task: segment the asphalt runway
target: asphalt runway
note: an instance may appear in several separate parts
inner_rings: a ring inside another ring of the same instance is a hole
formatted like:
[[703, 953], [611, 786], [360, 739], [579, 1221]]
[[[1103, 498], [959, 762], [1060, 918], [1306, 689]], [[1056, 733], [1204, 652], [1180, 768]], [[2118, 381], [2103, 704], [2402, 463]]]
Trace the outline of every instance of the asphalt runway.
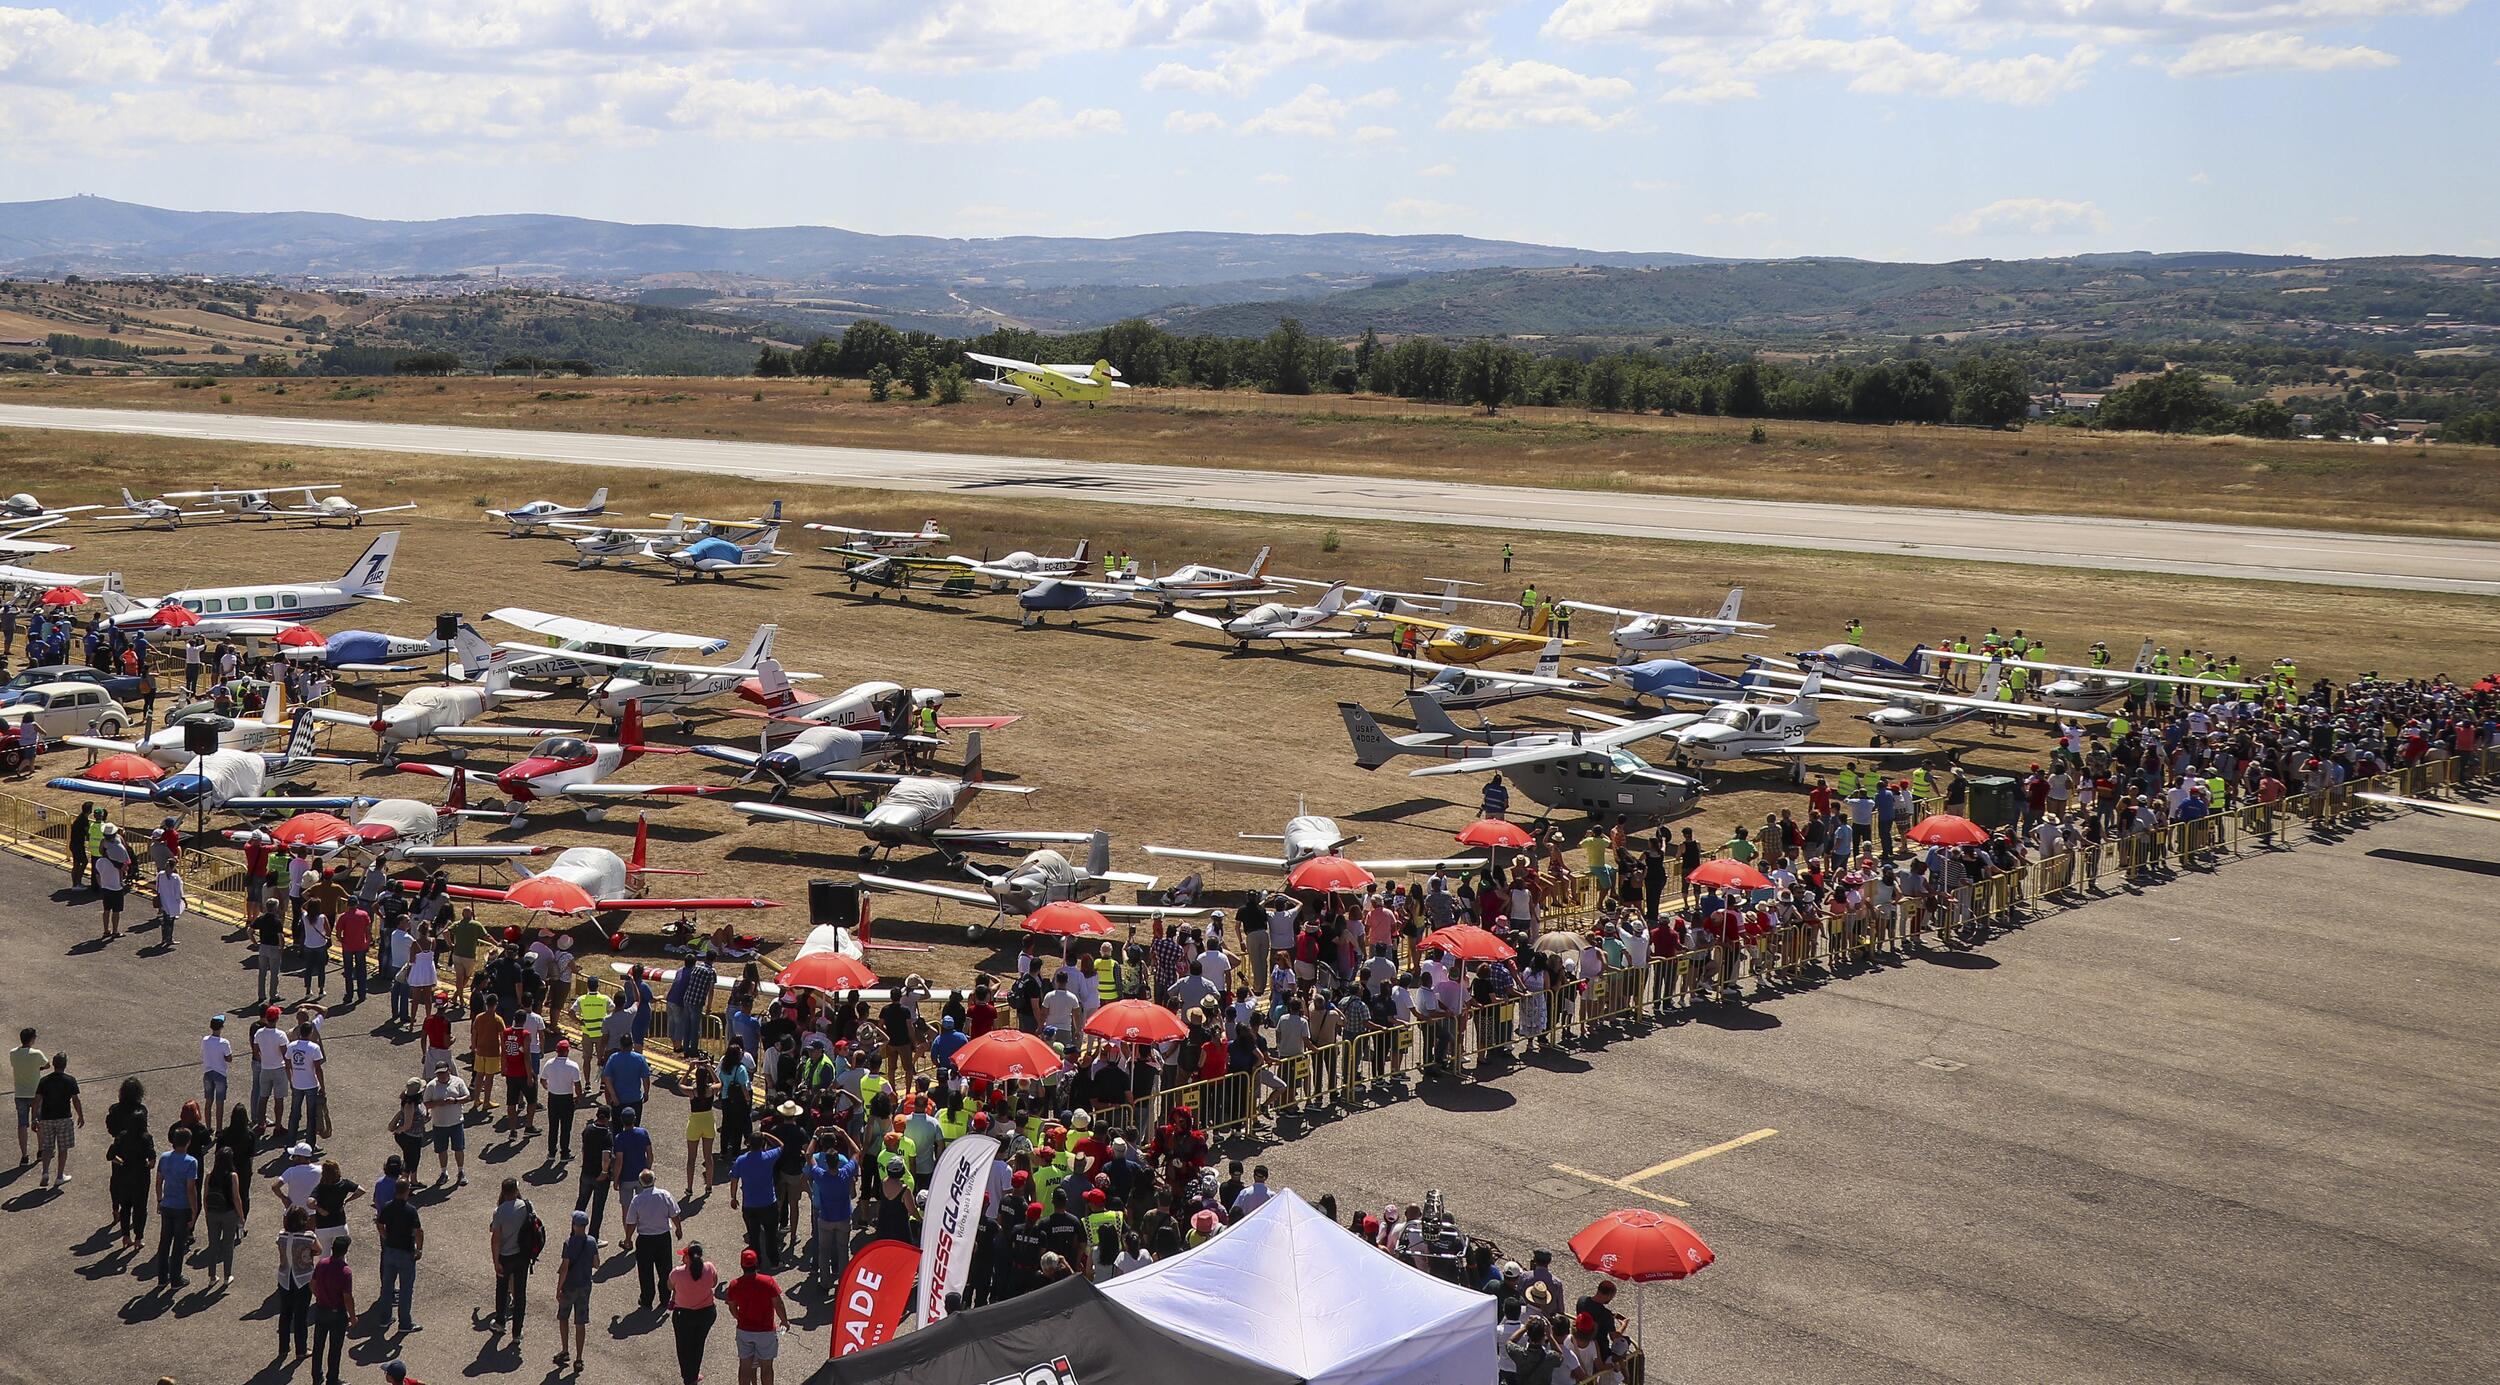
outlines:
[[1053, 498], [1105, 503], [1591, 534], [2062, 567], [2154, 572], [2500, 596], [2500, 542], [2054, 515], [2016, 515], [1947, 508], [1901, 508], [1445, 483], [1422, 480], [820, 446], [370, 422], [0, 404], [0, 427], [119, 433], [202, 440], [495, 458], [725, 474], [766, 481]]
[[[2487, 1380], [2500, 1294], [2500, 1103], [2487, 1080], [2500, 1051], [2491, 999], [2500, 971], [2487, 934], [2500, 840], [2485, 823], [2415, 818], [2045, 917], [1969, 955], [1918, 961], [1350, 1115], [1263, 1155], [1286, 1185], [1374, 1207], [1441, 1187], [1462, 1224], [1522, 1259], [1617, 1206], [1663, 1206], [1700, 1227], [1720, 1261], [1694, 1280], [1648, 1291], [1653, 1381]], [[240, 950], [195, 921], [170, 956], [134, 938], [97, 948], [93, 908], [54, 901], [60, 872], [0, 855], [0, 973], [12, 978], [1, 1026], [37, 1025], [46, 1052], [68, 1048], [88, 1106], [69, 1192], [36, 1191], [30, 1171], [0, 1171], [0, 1381], [300, 1382], [308, 1372], [266, 1366], [274, 1342], [267, 1196], [256, 1203], [236, 1292], [163, 1296], [110, 1246], [101, 1119], [123, 1074], [141, 1074], [160, 1127], [196, 1088], [196, 1039], [210, 1010], [251, 998]], [[481, 1241], [497, 1177], [519, 1175], [554, 1230], [570, 1209], [570, 1177], [472, 1124], [470, 1188], [420, 1200], [431, 1247], [419, 1273], [417, 1334], [350, 1339], [363, 1378], [395, 1349], [425, 1378], [551, 1378], [551, 1305], [534, 1301], [525, 1355], [470, 1326], [492, 1289]], [[362, 1183], [392, 1147], [383, 1126], [414, 1051], [374, 1032], [380, 1001], [331, 1021], [335, 1149]], [[630, 1262], [613, 1260], [595, 1290], [590, 1381], [673, 1379], [667, 1325], [634, 1315]], [[717, 1193], [690, 1224], [716, 1259], [735, 1254], [738, 1224]], [[667, 1172], [681, 1168], [684, 1104], [663, 1094], [649, 1119]], [[811, 1333], [784, 1342], [785, 1380], [803, 1380], [823, 1351], [825, 1313], [810, 1304]], [[726, 1327], [712, 1339], [712, 1379], [734, 1370]], [[353, 1258], [364, 1302], [375, 1292], [370, 1240]]]

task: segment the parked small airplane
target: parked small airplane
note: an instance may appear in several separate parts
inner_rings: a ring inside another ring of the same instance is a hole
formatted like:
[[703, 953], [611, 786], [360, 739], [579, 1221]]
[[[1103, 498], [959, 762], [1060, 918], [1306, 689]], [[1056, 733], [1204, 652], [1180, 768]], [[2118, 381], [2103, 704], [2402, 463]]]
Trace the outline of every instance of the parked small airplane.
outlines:
[[337, 808], [370, 801], [353, 795], [266, 795], [261, 791], [274, 780], [315, 765], [344, 765], [352, 762], [313, 753], [317, 722], [299, 717], [283, 750], [275, 752], [223, 748], [191, 758], [180, 770], [148, 783], [109, 783], [65, 776], [47, 781], [50, 787], [131, 801], [150, 802], [203, 811], [255, 812]]
[[2154, 651], [2151, 639], [2145, 639], [2132, 669], [2096, 668], [2018, 659], [2006, 659], [1936, 650], [1919, 651], [1930, 661], [1978, 662], [1991, 666], [2020, 667], [2027, 671], [2059, 675], [2054, 679], [2033, 689], [2031, 694], [2047, 706], [2079, 711], [2117, 701], [2144, 684], [2202, 688], [2211, 691], [2251, 691], [2260, 685], [2202, 676], [2152, 673]]
[[385, 506], [360, 505], [341, 494], [331, 494], [313, 498], [308, 496], [304, 504], [279, 507], [270, 517], [279, 520], [307, 523], [316, 528], [336, 522], [344, 527], [360, 527], [368, 517], [391, 513], [413, 511], [419, 507], [413, 503]]
[[575, 567], [582, 569], [594, 568], [612, 561], [619, 567], [628, 567], [645, 558], [654, 543], [683, 544], [709, 535], [675, 516], [669, 526], [657, 529], [583, 524], [559, 521], [547, 524], [549, 536], [562, 539], [575, 550]]
[[169, 498], [137, 499], [126, 486], [120, 489], [124, 509], [118, 512], [106, 510], [94, 515], [98, 520], [123, 520], [127, 529], [143, 528], [153, 524], [161, 524], [169, 531], [179, 528], [182, 520], [217, 517], [225, 512], [217, 509], [186, 510]]
[[776, 901], [729, 897], [666, 898], [647, 895], [649, 875], [692, 876], [699, 872], [648, 867], [648, 822], [638, 822], [630, 859], [604, 848], [581, 846], [564, 849], [547, 868], [502, 888], [455, 885], [448, 887], [453, 898], [523, 907], [532, 911], [576, 918], [611, 911], [669, 910], [684, 914], [716, 910], [748, 910], [780, 907]]
[[773, 798], [795, 788], [824, 781], [837, 772], [870, 769], [912, 745], [934, 747], [944, 743], [935, 739], [880, 730], [858, 730], [838, 725], [815, 725], [775, 742], [770, 725], [762, 729], [755, 750], [717, 743], [692, 747], [696, 754], [743, 767], [747, 771], [739, 783], [761, 778], [770, 782]]
[[301, 846], [319, 857], [354, 855], [385, 862], [410, 860], [434, 863], [515, 859], [543, 855], [555, 849], [549, 846], [512, 844], [462, 846], [445, 842], [466, 818], [505, 820], [509, 815], [466, 808], [464, 781], [454, 780], [446, 804], [439, 806], [414, 799], [377, 799], [353, 823], [328, 813], [306, 812], [264, 828], [233, 830], [222, 834], [231, 841], [270, 844], [285, 852]]
[[[1835, 678], [1821, 678], [1826, 691], [1862, 694], [1887, 704], [1859, 716], [1872, 727], [1871, 744], [1925, 740], [1948, 728], [1985, 717], [2057, 721], [2069, 718], [2099, 722], [2099, 716], [1998, 699], [2002, 670], [1992, 665], [1983, 675], [1977, 692], [1970, 696]], [[1758, 670], [1752, 676], [1772, 682], [1803, 682], [1795, 675], [1773, 670]]]
[[841, 543], [824, 546], [824, 551], [838, 553], [905, 554], [915, 553], [949, 539], [932, 517], [918, 531], [889, 531], [865, 529], [813, 521], [803, 526], [808, 530], [841, 536]]
[[[552, 694], [511, 688], [509, 679], [522, 660], [505, 652], [487, 650], [477, 633], [464, 627], [460, 640], [463, 672], [483, 672], [474, 682], [414, 687], [370, 715], [337, 708], [312, 708], [306, 715], [328, 724], [368, 727], [376, 737], [376, 755], [387, 760], [413, 741], [441, 739], [443, 732], [471, 729], [485, 712], [518, 702], [545, 699]], [[495, 727], [494, 734], [557, 736], [572, 734], [567, 727]], [[466, 758], [466, 747], [452, 745], [453, 759]]]
[[105, 509], [102, 505], [91, 504], [62, 507], [49, 507], [42, 504], [31, 493], [17, 492], [0, 499], [0, 520], [13, 521], [57, 521], [72, 515]]
[[1112, 391], [1128, 389], [1118, 370], [1102, 359], [1089, 367], [1075, 364], [1042, 364], [966, 351], [968, 360], [992, 368], [992, 376], [978, 381], [980, 388], [1006, 396], [1009, 404], [1029, 398], [1038, 409], [1044, 398], [1092, 405], [1110, 397]]
[[608, 782], [612, 774], [648, 754], [689, 753], [683, 748], [646, 745], [639, 706], [629, 703], [620, 721], [617, 742], [594, 741], [572, 731], [549, 732], [547, 728], [492, 726], [443, 727], [432, 733], [435, 740], [527, 738], [535, 742], [523, 759], [499, 771], [477, 771], [458, 766], [402, 761], [394, 767], [401, 772], [463, 779], [480, 788], [490, 784], [505, 795], [516, 818], [525, 812], [528, 804], [568, 799], [586, 801], [585, 815], [595, 821], [605, 814], [605, 801], [639, 797], [715, 797], [732, 791], [720, 785], [656, 785]]
[[379, 535], [336, 581], [322, 583], [287, 583], [184, 589], [156, 599], [136, 599], [119, 591], [117, 583], [108, 580], [103, 603], [112, 624], [128, 627], [145, 625], [155, 620], [162, 605], [177, 604], [204, 618], [256, 616], [291, 622], [310, 621], [338, 613], [366, 600], [398, 604], [401, 599], [387, 595], [385, 589], [402, 532], [394, 530]]
[[681, 650], [711, 655], [726, 647], [725, 639], [612, 625], [520, 608], [500, 608], [488, 612], [486, 618], [549, 639], [549, 647], [534, 657], [526, 676], [536, 679], [605, 679], [610, 666], [594, 660], [575, 660], [563, 656], [582, 653], [622, 659], [646, 659]]
[[768, 525], [749, 538], [738, 540], [720, 537], [704, 537], [678, 547], [657, 539], [649, 543], [644, 555], [671, 569], [673, 582], [709, 576], [715, 580], [775, 570], [779, 565], [761, 559], [787, 555], [776, 546], [781, 526], [777, 523]]
[[[769, 623], [760, 626], [741, 656], [728, 665], [683, 664], [576, 651], [564, 656], [570, 662], [604, 665], [613, 672], [585, 696], [610, 716], [621, 716], [626, 704], [640, 702], [647, 716], [673, 712], [687, 725], [693, 720], [688, 709], [708, 699], [741, 690], [745, 680], [760, 678], [771, 656], [779, 626]], [[522, 655], [517, 672], [528, 677], [533, 653], [529, 645], [505, 642], [500, 649]], [[819, 676], [811, 673], [781, 674], [783, 680], [813, 680]]]
[[1475, 709], [1537, 696], [1593, 690], [1597, 684], [1559, 676], [1562, 640], [1550, 637], [1532, 673], [1517, 673], [1456, 666], [1370, 650], [1344, 650], [1348, 658], [1430, 674], [1429, 680], [1406, 691], [1407, 701], [1429, 700], [1445, 710]]
[[[1787, 701], [1775, 703], [1726, 703], [1702, 714], [1682, 713], [1644, 720], [1632, 720], [1586, 709], [1574, 709], [1574, 715], [1604, 724], [1614, 732], [1631, 731], [1662, 736], [1673, 742], [1679, 759], [1706, 764], [1718, 764], [1741, 759], [1788, 760], [1801, 776], [1803, 758], [1837, 756], [1860, 759], [1915, 758], [1931, 756], [1936, 752], [1913, 747], [1865, 747], [1813, 744], [1806, 741], [1822, 724], [1815, 703], [1833, 696], [1825, 692], [1823, 674], [1810, 672]], [[1838, 695], [1857, 700], [1855, 693]]]
[[1123, 594], [1151, 602], [1166, 615], [1180, 604], [1201, 601], [1218, 601], [1231, 608], [1235, 603], [1252, 598], [1285, 595], [1289, 591], [1264, 575], [1271, 548], [1260, 547], [1247, 568], [1237, 571], [1209, 564], [1190, 563], [1167, 575], [1137, 575], [1133, 566], [1121, 578], [1097, 582], [1070, 575], [1058, 577], [1061, 582], [1095, 591]]
[[289, 716], [283, 683], [272, 684], [260, 713], [257, 717], [222, 717], [211, 714], [192, 714], [169, 718], [163, 727], [138, 740], [76, 735], [59, 738], [66, 744], [108, 753], [137, 754], [169, 770], [185, 764], [194, 757], [186, 747], [188, 725], [203, 720], [217, 727], [219, 749], [258, 751], [273, 738], [288, 737], [294, 730], [295, 720]]
[[[1148, 845], [1143, 850], [1158, 858], [1190, 860], [1222, 865], [1238, 865], [1285, 873], [1314, 857], [1344, 855], [1344, 849], [1361, 841], [1359, 834], [1346, 834], [1332, 818], [1307, 813], [1305, 804], [1298, 803], [1296, 815], [1288, 820], [1281, 834], [1237, 833], [1238, 840], [1282, 843], [1282, 854], [1274, 856]], [[1468, 868], [1484, 863], [1482, 857], [1436, 857], [1428, 858], [1365, 858], [1354, 861], [1369, 871], [1390, 873]]]
[[292, 507], [280, 497], [299, 496], [301, 505], [311, 505], [320, 493], [343, 490], [341, 484], [322, 484], [254, 489], [215, 488], [199, 491], [164, 493], [164, 500], [201, 501], [214, 511], [237, 517], [276, 518]]
[[[1392, 618], [1401, 623], [1439, 631], [1421, 647], [1423, 655], [1443, 665], [1473, 666], [1505, 655], [1541, 649], [1550, 639], [1546, 614], [1540, 608], [1525, 631], [1509, 631], [1471, 627], [1414, 614], [1405, 614]], [[1563, 640], [1565, 648], [1580, 647], [1579, 640]]]
[[1429, 703], [1415, 707], [1418, 733], [1392, 737], [1358, 704], [1338, 704], [1360, 767], [1372, 771], [1401, 756], [1429, 756], [1447, 762], [1410, 771], [1411, 777], [1507, 772], [1520, 791], [1545, 808], [1630, 819], [1661, 819], [1684, 811], [1702, 791], [1698, 780], [1650, 765], [1623, 746], [1660, 732], [1633, 724], [1598, 733], [1566, 732], [1503, 733], [1489, 727], [1463, 728]]
[[732, 810], [754, 818], [836, 828], [857, 832], [867, 839], [859, 851], [862, 858], [910, 844], [956, 856], [957, 848], [1088, 841], [1088, 833], [1037, 831], [990, 831], [954, 828], [950, 826], [981, 792], [1028, 794], [1038, 791], [1033, 787], [985, 783], [982, 779], [980, 732], [967, 736], [962, 772], [956, 776], [918, 776], [866, 771], [837, 771], [818, 776], [825, 781], [886, 786], [886, 791], [865, 815], [826, 812], [770, 802], [741, 801], [727, 804]]
[[1354, 629], [1324, 628], [1346, 609], [1345, 582], [1331, 585], [1314, 605], [1294, 607], [1281, 602], [1265, 602], [1242, 614], [1221, 619], [1193, 611], [1172, 611], [1170, 618], [1214, 630], [1245, 650], [1254, 640], [1350, 640], [1360, 637]]
[[1636, 663], [1577, 667], [1577, 673], [1624, 689], [1629, 705], [1637, 710], [1643, 698], [1656, 698], [1662, 705], [1669, 700], [1717, 702], [1744, 702], [1761, 684], [1719, 674], [1678, 659], [1660, 658]]
[[1028, 584], [1017, 596], [1017, 604], [1024, 614], [1020, 623], [1027, 628], [1047, 624], [1047, 615], [1055, 612], [1066, 613], [1073, 617], [1075, 612], [1102, 607], [1128, 604], [1136, 600], [1133, 592], [1081, 585], [1055, 578], [1046, 578]]
[[[916, 711], [939, 706], [954, 694], [935, 688], [912, 688], [882, 680], [863, 682], [821, 699], [803, 700], [775, 661], [766, 660], [760, 665], [756, 679], [740, 685], [739, 694], [762, 709], [758, 714], [783, 725], [830, 725], [865, 731], [907, 732], [912, 728]], [[996, 730], [1017, 722], [1019, 715], [939, 717], [940, 730]]]
[[1031, 852], [1011, 869], [989, 873], [966, 861], [961, 868], [981, 884], [977, 890], [865, 873], [858, 877], [861, 884], [877, 890], [917, 894], [990, 909], [997, 917], [1029, 915], [1050, 902], [1081, 901], [1110, 917], [1204, 917], [1222, 912], [1211, 908], [1126, 905], [1103, 902], [1101, 898], [1113, 884], [1152, 890], [1159, 877], [1109, 870], [1109, 833], [1097, 830], [1089, 837], [1086, 864], [1080, 868], [1060, 852], [1046, 848]]
[[1756, 632], [1772, 630], [1775, 626], [1739, 619], [1744, 588], [1731, 588], [1714, 617], [1686, 616], [1641, 611], [1576, 601], [1559, 603], [1567, 610], [1614, 616], [1619, 621], [1609, 636], [1622, 656], [1660, 654], [1737, 637], [1764, 638]]
[[560, 522], [575, 522], [597, 519], [605, 514], [609, 488], [601, 487], [594, 491], [586, 505], [568, 506], [550, 500], [538, 499], [507, 509], [487, 510], [488, 516], [506, 524], [509, 537], [524, 537]]

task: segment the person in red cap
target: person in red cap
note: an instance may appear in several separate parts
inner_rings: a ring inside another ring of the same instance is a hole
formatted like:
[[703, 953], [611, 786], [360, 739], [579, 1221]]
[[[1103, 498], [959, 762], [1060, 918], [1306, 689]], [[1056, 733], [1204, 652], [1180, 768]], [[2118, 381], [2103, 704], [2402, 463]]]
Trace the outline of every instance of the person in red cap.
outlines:
[[775, 1278], [758, 1270], [759, 1257], [753, 1248], [741, 1251], [741, 1273], [722, 1293], [730, 1308], [735, 1326], [740, 1385], [773, 1385], [780, 1336], [790, 1328], [787, 1300]]

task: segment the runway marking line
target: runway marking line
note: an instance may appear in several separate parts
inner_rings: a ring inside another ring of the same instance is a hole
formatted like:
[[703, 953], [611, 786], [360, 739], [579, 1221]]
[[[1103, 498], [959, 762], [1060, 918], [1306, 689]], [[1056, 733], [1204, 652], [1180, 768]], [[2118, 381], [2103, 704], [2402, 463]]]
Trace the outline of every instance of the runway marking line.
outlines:
[[1690, 1207], [1689, 1202], [1639, 1186], [1651, 1178], [1737, 1150], [1777, 1135], [1779, 1131], [1774, 1128], [1764, 1128], [1662, 1162], [1621, 1178], [1614, 1178], [1559, 1163], [1549, 1165], [1552, 1170], [1593, 1183], [1676, 1207]]

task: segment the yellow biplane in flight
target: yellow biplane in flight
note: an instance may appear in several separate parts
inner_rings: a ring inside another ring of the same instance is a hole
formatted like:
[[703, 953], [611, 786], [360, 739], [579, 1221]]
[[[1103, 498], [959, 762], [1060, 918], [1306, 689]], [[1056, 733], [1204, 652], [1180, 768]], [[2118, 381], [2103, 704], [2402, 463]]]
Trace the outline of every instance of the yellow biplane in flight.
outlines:
[[1090, 366], [1078, 364], [1039, 364], [967, 351], [967, 358], [992, 370], [991, 376], [978, 382], [981, 388], [1006, 396], [1011, 406], [1017, 401], [1029, 398], [1038, 409], [1045, 398], [1066, 402], [1087, 402], [1090, 406], [1110, 397], [1112, 391], [1131, 388], [1119, 379], [1120, 372], [1106, 360], [1098, 360]]

